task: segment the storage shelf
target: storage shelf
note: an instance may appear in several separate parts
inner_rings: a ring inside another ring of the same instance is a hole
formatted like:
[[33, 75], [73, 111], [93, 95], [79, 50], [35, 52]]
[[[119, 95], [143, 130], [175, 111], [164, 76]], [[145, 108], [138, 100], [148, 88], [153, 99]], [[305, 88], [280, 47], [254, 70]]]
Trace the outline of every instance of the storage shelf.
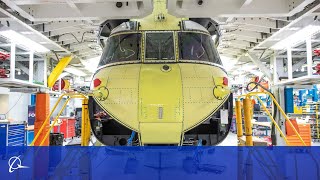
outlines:
[[276, 85], [280, 86], [285, 85], [306, 85], [319, 84], [320, 82], [320, 75], [314, 75], [310, 76], [304, 76], [296, 78], [289, 80], [287, 80], [281, 81], [275, 84]]

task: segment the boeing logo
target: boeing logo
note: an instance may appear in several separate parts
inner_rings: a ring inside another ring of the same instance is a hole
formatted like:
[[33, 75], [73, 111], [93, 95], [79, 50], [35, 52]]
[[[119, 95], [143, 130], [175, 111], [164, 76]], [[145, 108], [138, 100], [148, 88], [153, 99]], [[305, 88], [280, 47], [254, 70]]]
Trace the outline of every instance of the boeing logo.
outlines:
[[11, 173], [18, 169], [25, 168], [30, 168], [26, 166], [22, 166], [20, 158], [19, 157], [21, 156], [14, 156], [10, 158], [8, 162], [9, 168], [9, 173]]

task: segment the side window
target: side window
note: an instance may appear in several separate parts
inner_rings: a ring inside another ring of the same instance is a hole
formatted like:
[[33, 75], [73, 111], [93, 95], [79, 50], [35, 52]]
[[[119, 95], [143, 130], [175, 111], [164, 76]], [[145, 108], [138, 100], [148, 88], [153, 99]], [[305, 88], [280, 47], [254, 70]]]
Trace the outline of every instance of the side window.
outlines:
[[146, 48], [145, 56], [145, 60], [175, 60], [174, 46], [174, 42], [173, 33], [171, 32], [150, 32], [146, 33], [146, 41], [145, 50]]
[[132, 34], [133, 33], [129, 34], [125, 34], [117, 35], [110, 37], [107, 41], [106, 46], [103, 51], [103, 52], [99, 66], [102, 66], [109, 63], [128, 61], [140, 60], [140, 48], [141, 34], [136, 33]]
[[182, 32], [180, 33], [179, 34], [179, 59], [182, 60], [194, 60], [205, 61], [215, 63], [220, 65], [222, 64], [220, 58], [218, 54], [215, 46], [212, 39], [209, 35], [201, 34], [203, 33], [186, 32]]

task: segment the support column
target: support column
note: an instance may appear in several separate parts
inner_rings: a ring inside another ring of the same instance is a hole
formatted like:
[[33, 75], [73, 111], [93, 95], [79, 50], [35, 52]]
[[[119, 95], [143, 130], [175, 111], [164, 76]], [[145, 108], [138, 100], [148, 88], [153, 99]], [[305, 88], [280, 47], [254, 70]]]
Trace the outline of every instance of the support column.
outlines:
[[288, 78], [290, 81], [293, 77], [292, 66], [292, 52], [291, 47], [287, 47], [287, 68]]
[[251, 103], [251, 99], [250, 98], [246, 98], [243, 100], [244, 112], [244, 116], [245, 130], [246, 142], [246, 146], [253, 146], [252, 135], [252, 128], [251, 117], [251, 113], [250, 111], [252, 107]]
[[[284, 87], [282, 86], [278, 87], [273, 87], [273, 90], [274, 96], [276, 100], [279, 104], [282, 109], [286, 108], [285, 107], [284, 91]], [[275, 120], [280, 128], [282, 132], [286, 132], [285, 125], [284, 126], [285, 121], [285, 117], [280, 113], [279, 108], [276, 113], [276, 116]], [[275, 140], [274, 145], [281, 146], [286, 146], [286, 144], [284, 140], [279, 131], [273, 130], [275, 131], [275, 135], [274, 140]], [[275, 104], [272, 106], [276, 106]]]
[[273, 56], [272, 54], [271, 61], [273, 65], [273, 82], [274, 84], [278, 83], [279, 79], [278, 73], [276, 72], [278, 72], [277, 59], [275, 53]]
[[306, 39], [306, 43], [307, 57], [307, 73], [309, 77], [312, 76], [312, 71], [313, 71], [312, 67], [313, 61], [312, 57], [313, 55], [312, 46], [311, 37], [309, 37]]
[[43, 81], [45, 86], [47, 86], [47, 78], [48, 80], [47, 72], [47, 68], [48, 68], [47, 64], [47, 60], [45, 57], [43, 65]]
[[[39, 146], [48, 131], [49, 131], [50, 121], [45, 122], [46, 119], [50, 112], [50, 99], [49, 94], [45, 93], [38, 93], [36, 96], [35, 118], [34, 128], [35, 138], [39, 132], [40, 133], [39, 136], [36, 141], [35, 140], [34, 146]], [[45, 140], [43, 144], [43, 146], [49, 146], [49, 135]], [[44, 127], [42, 131], [40, 132], [39, 131], [41, 127], [44, 123]]]
[[239, 101], [237, 98], [236, 103], [236, 121], [237, 133], [238, 139], [243, 136], [242, 120], [241, 105], [240, 99]]
[[34, 52], [32, 51], [30, 51], [29, 56], [29, 82], [32, 83], [33, 83], [33, 79], [34, 71], [33, 66], [34, 68]]
[[16, 45], [15, 43], [11, 43], [10, 58], [10, 79], [15, 79], [15, 65], [16, 57], [15, 59], [16, 55]]
[[89, 145], [90, 135], [90, 124], [89, 120], [88, 105], [88, 99], [83, 99], [82, 104], [82, 114], [81, 131], [81, 146], [87, 146]]

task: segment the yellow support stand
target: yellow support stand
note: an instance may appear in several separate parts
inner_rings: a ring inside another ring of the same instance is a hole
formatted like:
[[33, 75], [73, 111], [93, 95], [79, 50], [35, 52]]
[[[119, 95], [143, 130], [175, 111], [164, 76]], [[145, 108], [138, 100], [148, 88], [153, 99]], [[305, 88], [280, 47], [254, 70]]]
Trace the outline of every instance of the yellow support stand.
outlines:
[[83, 99], [82, 104], [82, 114], [81, 131], [81, 146], [87, 146], [89, 145], [90, 135], [91, 137], [90, 130], [89, 114], [88, 112], [88, 99]]
[[240, 100], [236, 100], [236, 109], [235, 107], [236, 115], [236, 121], [237, 133], [238, 139], [243, 136], [242, 120], [241, 105], [241, 104]]
[[[288, 123], [293, 130], [295, 134], [299, 139], [304, 146], [306, 146], [306, 144], [291, 122], [286, 114], [279, 104], [271, 93], [267, 92], [252, 92], [250, 93], [249, 93], [245, 96], [248, 98], [252, 96], [254, 96], [258, 97], [257, 95], [261, 94], [265, 94], [269, 95], [272, 99], [275, 106], [277, 106], [278, 109]], [[258, 99], [262, 100], [259, 98], [258, 98]], [[275, 121], [274, 123], [276, 124]]]
[[[31, 143], [30, 146], [33, 146], [34, 144], [37, 140], [44, 129], [46, 123], [50, 122], [50, 118], [55, 110], [62, 99], [62, 98], [66, 96], [68, 97], [66, 101], [63, 105], [63, 106], [55, 118], [48, 131], [47, 132], [39, 145], [40, 146], [42, 146], [45, 142], [45, 140], [49, 135], [54, 126], [57, 122], [60, 116], [71, 98], [78, 98], [86, 100], [87, 103], [85, 104], [88, 104], [88, 97], [82, 94], [78, 94], [77, 93], [73, 94], [62, 94], [59, 98], [49, 115], [43, 123], [43, 124], [40, 128], [38, 133], [35, 135], [34, 139]], [[86, 117], [85, 123], [86, 122], [87, 122], [89, 118], [88, 117], [88, 108], [85, 110], [87, 115], [82, 117]], [[90, 136], [90, 126], [88, 126], [86, 131], [87, 135], [89, 134]], [[89, 142], [88, 140], [87, 144]]]
[[252, 135], [252, 131], [251, 114], [251, 100], [250, 98], [246, 98], [243, 100], [244, 114], [245, 131], [246, 139], [246, 146], [253, 146]]
[[73, 56], [69, 56], [62, 58], [57, 65], [53, 70], [48, 78], [47, 83], [49, 88], [52, 88], [55, 83], [58, 79], [60, 75], [63, 71], [64, 69], [70, 62], [73, 58]]

